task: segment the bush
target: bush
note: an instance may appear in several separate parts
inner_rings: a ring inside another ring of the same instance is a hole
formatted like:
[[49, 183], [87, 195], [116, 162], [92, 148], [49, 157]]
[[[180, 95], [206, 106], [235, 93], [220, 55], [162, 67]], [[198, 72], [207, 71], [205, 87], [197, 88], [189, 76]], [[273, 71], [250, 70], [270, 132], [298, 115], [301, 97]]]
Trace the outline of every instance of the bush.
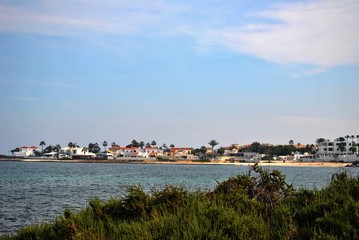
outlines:
[[154, 190], [150, 193], [146, 193], [140, 186], [133, 186], [127, 187], [124, 196], [103, 201], [96, 199], [91, 200], [88, 207], [75, 214], [65, 209], [64, 216], [57, 218], [53, 223], [27, 227], [20, 230], [16, 236], [4, 236], [0, 239], [359, 239], [359, 178], [352, 177], [344, 172], [333, 175], [331, 183], [326, 188], [319, 190], [301, 189], [297, 191], [293, 190], [292, 186], [285, 182], [285, 178], [278, 170], [268, 171], [255, 165], [246, 173], [229, 179], [221, 183], [212, 191], [204, 192], [187, 192], [183, 187], [169, 186], [161, 190]]
[[[292, 195], [294, 191], [293, 187], [285, 182], [285, 176], [281, 174], [281, 172], [277, 170], [270, 172], [268, 170], [264, 170], [256, 164], [245, 174], [239, 175], [224, 182], [220, 183], [214, 191], [215, 194], [224, 194], [228, 196], [242, 194], [246, 195], [249, 199], [253, 199], [257, 200], [262, 203], [266, 204], [272, 207], [277, 204], [283, 199]], [[256, 175], [255, 176], [251, 175], [253, 170]]]

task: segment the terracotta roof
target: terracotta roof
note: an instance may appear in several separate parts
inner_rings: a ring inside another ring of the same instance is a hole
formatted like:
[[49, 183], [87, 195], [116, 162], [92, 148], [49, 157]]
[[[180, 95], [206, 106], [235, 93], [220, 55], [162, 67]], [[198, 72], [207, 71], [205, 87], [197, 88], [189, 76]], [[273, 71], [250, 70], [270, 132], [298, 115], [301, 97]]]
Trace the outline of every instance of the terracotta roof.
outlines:
[[21, 146], [23, 147], [19, 147], [22, 148], [29, 148], [25, 146]]
[[29, 147], [32, 148], [36, 149], [38, 147], [34, 146]]
[[118, 150], [125, 148], [126, 147], [117, 146], [113, 146], [115, 147], [109, 147], [109, 149]]
[[179, 151], [183, 150], [181, 151], [185, 150], [189, 150], [188, 151], [192, 150], [192, 148], [185, 147], [181, 148], [177, 147], [178, 148], [171, 148], [170, 151], [172, 152]]

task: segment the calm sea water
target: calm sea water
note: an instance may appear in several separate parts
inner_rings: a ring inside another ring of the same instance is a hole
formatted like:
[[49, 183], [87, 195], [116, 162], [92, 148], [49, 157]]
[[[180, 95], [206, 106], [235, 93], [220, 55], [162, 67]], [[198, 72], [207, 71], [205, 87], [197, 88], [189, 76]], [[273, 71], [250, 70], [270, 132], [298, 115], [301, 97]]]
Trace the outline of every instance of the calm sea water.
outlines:
[[[206, 190], [213, 189], [217, 185], [216, 181], [223, 181], [231, 177], [248, 170], [247, 166], [221, 165], [171, 165], [149, 164], [117, 164], [83, 163], [79, 164], [71, 163], [25, 162], [0, 162], [0, 235], [16, 232], [22, 226], [52, 221], [55, 217], [63, 214], [64, 209], [69, 208], [76, 211], [86, 206], [89, 200], [96, 197], [103, 200], [122, 195], [125, 186], [140, 184], [147, 192], [154, 188], [160, 189], [167, 185], [180, 185], [189, 190]], [[287, 176], [287, 181], [291, 183], [296, 187], [320, 188], [328, 184], [332, 175], [342, 169], [325, 167], [275, 167]], [[354, 175], [359, 175], [359, 168], [346, 169]]]

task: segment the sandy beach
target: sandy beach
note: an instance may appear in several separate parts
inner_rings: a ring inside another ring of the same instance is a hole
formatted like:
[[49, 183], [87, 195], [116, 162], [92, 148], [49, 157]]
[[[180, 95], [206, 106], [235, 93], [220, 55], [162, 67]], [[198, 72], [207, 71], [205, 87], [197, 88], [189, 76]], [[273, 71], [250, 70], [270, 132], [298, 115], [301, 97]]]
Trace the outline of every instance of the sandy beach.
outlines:
[[[139, 164], [165, 164], [174, 165], [178, 164], [185, 165], [229, 165], [250, 166], [256, 164], [254, 163], [243, 162], [239, 163], [233, 163], [217, 161], [207, 162], [178, 161], [166, 161], [146, 160], [142, 161], [130, 160], [126, 161], [113, 159], [114, 160], [86, 160], [88, 159], [80, 160], [66, 160], [44, 159], [32, 159], [10, 158], [0, 158], [0, 161], [11, 161], [34, 162], [45, 162], [68, 163], [100, 163], [119, 164], [124, 163]], [[352, 164], [351, 163], [335, 162], [307, 162], [287, 161], [283, 162], [283, 161], [262, 161], [258, 164], [261, 166], [266, 166], [273, 167], [277, 166], [300, 167], [345, 167]]]

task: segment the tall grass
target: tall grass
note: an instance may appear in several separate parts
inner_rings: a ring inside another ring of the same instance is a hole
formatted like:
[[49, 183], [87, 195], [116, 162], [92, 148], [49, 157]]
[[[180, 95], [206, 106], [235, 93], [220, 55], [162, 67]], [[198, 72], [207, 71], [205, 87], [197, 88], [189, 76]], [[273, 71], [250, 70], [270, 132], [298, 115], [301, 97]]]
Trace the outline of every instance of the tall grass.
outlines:
[[52, 223], [26, 227], [22, 229], [14, 236], [5, 236], [0, 239], [359, 239], [359, 177], [352, 177], [344, 172], [333, 175], [331, 182], [326, 188], [319, 190], [310, 190], [306, 189], [294, 190], [291, 185], [287, 184], [283, 175], [277, 170], [270, 171], [254, 166], [246, 173], [229, 179], [219, 184], [213, 191], [203, 192], [189, 192], [184, 188], [176, 186], [169, 186], [162, 190], [153, 190], [149, 195], [139, 186], [132, 186], [128, 187], [124, 196], [103, 201], [96, 199], [91, 200], [86, 208], [75, 214], [69, 210], [65, 210], [64, 215], [55, 219]]

